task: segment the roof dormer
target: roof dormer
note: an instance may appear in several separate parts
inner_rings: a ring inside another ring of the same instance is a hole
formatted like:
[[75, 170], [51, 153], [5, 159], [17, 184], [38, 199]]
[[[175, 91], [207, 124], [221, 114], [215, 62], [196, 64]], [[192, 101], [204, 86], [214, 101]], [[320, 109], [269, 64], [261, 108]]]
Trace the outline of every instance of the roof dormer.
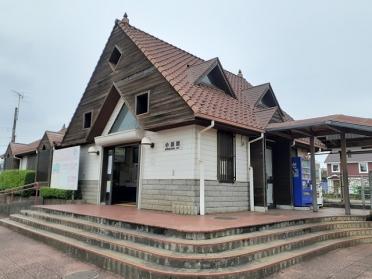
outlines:
[[204, 85], [216, 88], [223, 91], [227, 94], [235, 98], [235, 94], [229, 82], [220, 62], [218, 58], [214, 58], [212, 59], [189, 67], [189, 77], [190, 81], [197, 85]]

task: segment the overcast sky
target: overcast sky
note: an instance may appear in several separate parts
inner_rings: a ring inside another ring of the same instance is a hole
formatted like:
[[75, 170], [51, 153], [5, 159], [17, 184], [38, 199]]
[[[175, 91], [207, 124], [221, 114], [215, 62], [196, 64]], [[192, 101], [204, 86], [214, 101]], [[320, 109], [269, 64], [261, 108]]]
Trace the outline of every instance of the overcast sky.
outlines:
[[255, 85], [270, 82], [282, 107], [296, 119], [338, 113], [372, 118], [371, 104], [372, 92], [370, 84], [372, 77], [372, 1], [297, 1], [259, 1], [216, 1], [93, 1], [66, 1], [8, 1], [0, 0], [0, 151], [3, 152], [10, 139], [13, 113], [17, 100], [11, 89], [24, 92], [26, 96], [22, 103], [17, 130], [17, 141], [26, 143], [41, 137], [45, 130], [58, 130], [64, 124], [68, 124], [91, 75], [113, 26], [116, 18], [122, 18], [124, 11], [128, 13], [131, 24], [162, 39], [205, 59], [219, 57], [224, 68], [236, 73], [240, 68], [248, 81]]

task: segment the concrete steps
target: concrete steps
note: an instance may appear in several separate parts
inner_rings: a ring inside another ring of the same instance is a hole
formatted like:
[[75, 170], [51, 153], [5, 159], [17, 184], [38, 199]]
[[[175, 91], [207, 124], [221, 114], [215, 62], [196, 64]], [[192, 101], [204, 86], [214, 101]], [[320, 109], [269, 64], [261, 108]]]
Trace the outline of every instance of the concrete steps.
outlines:
[[22, 233], [47, 243], [72, 255], [129, 278], [260, 278], [307, 258], [334, 249], [368, 242], [372, 242], [372, 222], [366, 221], [365, 217], [327, 217], [315, 220], [301, 221], [284, 224], [272, 224], [272, 228], [256, 231], [224, 236], [219, 236], [209, 239], [187, 239], [177, 236], [169, 236], [147, 231], [135, 230], [118, 223], [116, 227], [107, 224], [108, 222], [97, 223], [96, 220], [37, 210], [25, 210], [18, 214], [11, 215], [8, 219], [0, 220], [1, 224]]

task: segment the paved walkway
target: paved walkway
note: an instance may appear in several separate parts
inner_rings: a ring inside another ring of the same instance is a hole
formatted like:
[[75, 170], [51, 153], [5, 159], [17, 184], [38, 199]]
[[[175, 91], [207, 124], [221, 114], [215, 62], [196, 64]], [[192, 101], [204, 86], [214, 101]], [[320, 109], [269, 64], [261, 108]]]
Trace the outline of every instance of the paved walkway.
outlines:
[[[176, 230], [186, 232], [210, 232], [233, 228], [248, 226], [258, 225], [291, 220], [329, 216], [338, 216], [346, 214], [343, 208], [321, 208], [317, 213], [307, 210], [286, 210], [280, 209], [270, 210], [266, 213], [243, 211], [245, 212], [239, 212], [216, 214], [210, 214], [202, 216], [179, 215], [168, 212], [164, 212], [148, 210], [140, 210], [134, 207], [126, 207], [118, 205], [110, 205], [73, 204], [75, 205], [44, 205], [39, 207], [47, 208], [79, 214], [100, 217], [108, 219], [138, 224], [142, 224]], [[352, 210], [352, 215], [365, 215], [369, 214], [369, 210], [361, 210], [356, 209]]]
[[95, 266], [81, 262], [65, 254], [42, 243], [26, 237], [1, 226], [0, 227], [0, 279], [54, 279], [61, 278], [80, 279], [93, 278], [91, 277], [83, 277], [81, 272], [79, 277], [72, 275], [75, 273], [85, 271], [98, 274], [96, 278], [116, 279], [121, 278], [110, 273], [101, 270]]
[[314, 258], [285, 269], [278, 273], [267, 278], [270, 279], [332, 279], [372, 279], [372, 244], [364, 244], [357, 246], [335, 250], [323, 255]]

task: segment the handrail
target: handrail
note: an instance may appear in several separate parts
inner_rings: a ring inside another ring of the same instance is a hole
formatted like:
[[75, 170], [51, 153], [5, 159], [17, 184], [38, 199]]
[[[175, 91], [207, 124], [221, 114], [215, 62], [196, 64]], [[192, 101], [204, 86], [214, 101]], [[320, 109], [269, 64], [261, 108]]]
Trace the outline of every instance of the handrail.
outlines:
[[[13, 192], [18, 192], [23, 190], [27, 190], [35, 188], [40, 188], [39, 184], [38, 182], [35, 182], [28, 184], [12, 188], [10, 188], [0, 191], [0, 195], [5, 194], [11, 194]], [[30, 187], [28, 186], [33, 186], [35, 187], [26, 188], [26, 187]], [[37, 185], [35, 186], [33, 185]]]
[[3, 190], [4, 191], [0, 191], [0, 197], [4, 197], [4, 202], [8, 203], [9, 201], [7, 197], [10, 197], [11, 202], [16, 194], [31, 190], [35, 190], [35, 194], [34, 196], [35, 200], [35, 204], [37, 204], [40, 192], [40, 187], [39, 182], [32, 182], [34, 183], [27, 184], [25, 185], [12, 188]]

